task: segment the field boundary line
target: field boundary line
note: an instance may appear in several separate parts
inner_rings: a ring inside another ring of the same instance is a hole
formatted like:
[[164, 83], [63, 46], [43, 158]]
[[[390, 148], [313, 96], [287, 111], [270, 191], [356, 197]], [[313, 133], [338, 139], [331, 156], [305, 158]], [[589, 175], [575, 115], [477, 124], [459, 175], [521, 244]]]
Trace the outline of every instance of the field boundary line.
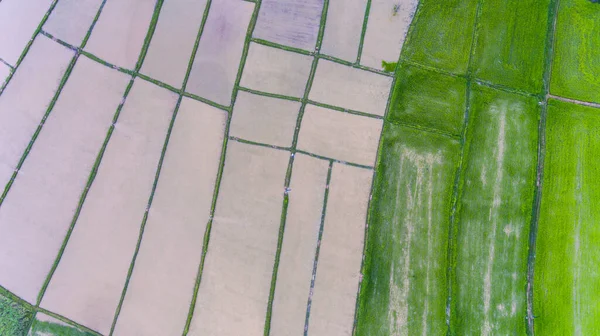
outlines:
[[534, 268], [536, 253], [537, 234], [538, 230], [542, 193], [545, 155], [545, 143], [546, 121], [549, 97], [550, 95], [550, 80], [552, 69], [555, 34], [560, 0], [551, 0], [548, 9], [548, 24], [546, 37], [545, 56], [543, 86], [545, 95], [541, 103], [541, 110], [538, 128], [538, 143], [536, 177], [529, 236], [529, 248], [527, 262], [526, 308], [527, 312], [526, 319], [527, 335], [532, 336], [535, 334], [534, 327], [533, 287], [534, 281]]
[[549, 99], [553, 99], [558, 100], [565, 102], [579, 105], [584, 106], [596, 108], [600, 108], [600, 103], [589, 102], [585, 101], [578, 100], [564, 97], [551, 94], [546, 95]]
[[312, 274], [309, 292], [308, 295], [306, 312], [304, 328], [304, 336], [308, 336], [309, 321], [316, 278], [317, 272], [318, 262], [324, 229], [326, 212], [330, 187], [332, 173], [334, 161], [329, 161], [328, 171], [326, 179], [326, 182], [323, 200], [322, 205], [323, 203], [322, 209], [316, 248], [314, 257], [313, 262]]

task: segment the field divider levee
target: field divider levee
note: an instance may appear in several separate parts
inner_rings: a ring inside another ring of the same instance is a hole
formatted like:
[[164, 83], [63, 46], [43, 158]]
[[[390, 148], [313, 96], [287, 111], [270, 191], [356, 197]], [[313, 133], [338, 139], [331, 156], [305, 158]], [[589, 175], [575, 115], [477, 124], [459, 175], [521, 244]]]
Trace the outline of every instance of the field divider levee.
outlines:
[[535, 319], [533, 303], [534, 268], [536, 252], [536, 245], [542, 192], [545, 154], [545, 140], [546, 120], [548, 105], [548, 99], [551, 97], [550, 92], [550, 79], [552, 71], [554, 40], [556, 28], [557, 14], [559, 7], [559, 0], [553, 0], [550, 4], [548, 11], [548, 24], [545, 49], [546, 49], [543, 84], [544, 96], [540, 102], [541, 106], [541, 111], [538, 128], [538, 148], [537, 157], [536, 179], [529, 236], [529, 247], [527, 263], [527, 283], [526, 287], [527, 303], [527, 314], [526, 318], [527, 328], [527, 335], [532, 336], [535, 334], [534, 329], [534, 319]]
[[48, 10], [45, 14], [41, 21], [34, 32], [31, 38], [26, 45], [15, 65], [13, 66], [3, 60], [2, 59], [2, 63], [8, 65], [12, 70], [2, 86], [0, 86], [0, 96], [8, 84], [30, 49], [32, 44], [35, 39], [50, 15], [56, 6], [56, 5], [59, 0], [54, 0], [51, 4]]
[[[85, 200], [97, 174], [101, 162], [123, 107], [136, 77], [135, 73], [133, 73], [124, 93], [121, 101], [118, 106], [104, 141], [99, 151], [89, 176], [86, 186], [83, 191], [66, 235], [55, 260], [38, 295], [36, 302], [36, 310], [41, 309], [40, 304], [51, 280], [59, 264], [80, 214]], [[145, 57], [156, 23], [162, 2], [162, 0], [157, 0], [153, 17], [149, 25], [149, 28], [137, 61], [135, 71], [139, 70]], [[78, 57], [81, 53], [77, 51], [83, 49], [87, 43], [94, 27], [104, 7], [106, 0], [104, 0], [101, 5], [84, 39], [79, 48], [75, 52]]]
[[291, 180], [295, 154], [297, 153], [297, 144], [302, 121], [306, 106], [309, 100], [309, 95], [315, 75], [324, 33], [326, 23], [329, 0], [324, 0], [321, 15], [319, 28], [315, 47], [314, 56], [308, 78], [307, 82], [301, 102], [301, 107], [297, 119], [296, 126], [293, 137], [290, 157], [286, 174], [284, 186], [284, 195], [281, 219], [274, 265], [273, 270], [265, 322], [264, 336], [269, 336], [270, 332], [273, 304], [276, 286], [278, 269], [280, 260], [286, 221], [289, 198], [288, 194]]
[[473, 61], [479, 30], [479, 21], [481, 16], [483, 0], [478, 0], [476, 10], [473, 33], [471, 43], [467, 67], [466, 81], [466, 104], [464, 118], [464, 122], [459, 142], [460, 150], [459, 158], [454, 181], [451, 203], [451, 209], [449, 219], [449, 225], [447, 263], [447, 287], [446, 314], [447, 336], [453, 335], [451, 322], [452, 314], [453, 285], [455, 276], [456, 266], [456, 248], [455, 244], [457, 235], [457, 212], [458, 202], [461, 196], [462, 190], [462, 184], [464, 176], [465, 146], [470, 117], [472, 86], [475, 81], [473, 74]]

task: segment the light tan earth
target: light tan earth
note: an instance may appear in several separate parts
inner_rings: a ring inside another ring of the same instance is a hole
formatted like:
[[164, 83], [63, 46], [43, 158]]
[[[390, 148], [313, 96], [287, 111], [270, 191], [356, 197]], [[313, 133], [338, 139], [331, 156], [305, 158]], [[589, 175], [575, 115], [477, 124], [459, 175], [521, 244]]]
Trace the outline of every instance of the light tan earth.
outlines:
[[301, 106], [299, 102], [257, 95], [241, 91], [238, 95], [234, 109], [231, 124], [230, 135], [252, 141], [285, 147], [288, 147], [292, 145], [296, 123]]
[[355, 62], [357, 59], [366, 7], [368, 0], [330, 0], [328, 5], [327, 18], [327, 23], [325, 27], [321, 52], [327, 55], [339, 58], [349, 62]]
[[0, 44], [0, 58], [12, 66], [15, 66], [22, 52], [34, 33], [36, 28], [42, 20], [52, 1], [53, 0], [33, 0], [24, 2], [22, 1], [2, 1], [2, 6], [0, 12]]
[[392, 77], [390, 77], [343, 65], [326, 60], [320, 60], [318, 63], [314, 81], [309, 95], [309, 99], [316, 102], [380, 116], [384, 115], [387, 104], [387, 98], [391, 89]]
[[251, 43], [249, 49], [240, 85], [247, 88], [259, 91], [298, 98], [301, 98], [304, 94], [308, 79], [313, 58], [308, 56], [266, 46], [255, 43]]
[[44, 30], [51, 34], [72, 45], [79, 46], [82, 42], [102, 3], [102, 0], [60, 0], [56, 5], [51, 15], [44, 25]]
[[41, 305], [48, 310], [56, 312], [102, 333], [108, 333], [127, 277], [127, 273], [139, 235], [140, 225], [150, 194], [161, 151], [177, 98], [175, 94], [143, 80], [137, 79], [127, 99], [108, 146], [98, 173], [87, 197], [65, 252], [47, 290]]
[[311, 290], [311, 281], [313, 274], [315, 255], [321, 225], [325, 191], [327, 187], [327, 178], [330, 165], [328, 161], [315, 158], [301, 154], [297, 154], [294, 161], [294, 172], [290, 185], [289, 202], [280, 263], [273, 305], [273, 315], [271, 325], [271, 334], [276, 335], [302, 335], [304, 330], [308, 296]]
[[309, 104], [306, 107], [298, 142], [298, 149], [342, 161], [369, 166], [373, 166], [376, 158], [378, 143], [383, 123], [380, 119], [371, 118], [333, 110]]
[[198, 49], [192, 68], [188, 85], [188, 92], [195, 94], [228, 107], [231, 103], [231, 96], [244, 46], [245, 36], [254, 8], [254, 3], [235, 0], [223, 0], [214, 2], [211, 6]]
[[[413, 2], [402, 3], [397, 18], [387, 18], [394, 1], [371, 1], [369, 24], [364, 26], [367, 0], [328, 0], [326, 17], [322, 17], [325, 1], [168, 0], [158, 6], [152, 0], [107, 0], [95, 22], [102, 0], [58, 0], [52, 9], [50, 0], [35, 0], [19, 6], [20, 0], [0, 1], [0, 81], [10, 78], [0, 94], [0, 182], [7, 196], [0, 198], [0, 269], [0, 287], [35, 306], [40, 300], [40, 318], [46, 311], [59, 320], [100, 335], [266, 335], [328, 335], [348, 335], [352, 333], [373, 172], [393, 77], [381, 70], [381, 60], [396, 61], [403, 41], [390, 32], [407, 29]], [[70, 73], [65, 73], [87, 33], [91, 37]], [[48, 19], [36, 30], [48, 10]], [[57, 92], [56, 105], [50, 103]]]
[[[0, 208], [0, 229], [8, 234], [0, 234], [0, 261], [3, 270], [0, 274], [3, 285], [27, 300], [35, 301], [62, 244], [74, 214], [80, 195], [86, 184], [98, 151], [113, 120], [113, 112], [118, 107], [129, 79], [126, 75], [117, 72], [83, 57], [76, 65], [70, 78], [38, 138], [39, 142], [32, 149], [18, 174], [13, 187]], [[34, 246], [37, 248], [23, 249], [24, 246]]]
[[85, 50], [116, 66], [128, 69], [134, 69], [147, 32], [147, 28], [152, 18], [155, 2], [146, 0], [128, 0], [126, 1], [107, 1], [97, 22]]
[[228, 146], [220, 193], [211, 231], [210, 251], [207, 255], [198, 295], [201, 299], [197, 301], [189, 335], [216, 336], [234, 336], [242, 334], [250, 336], [263, 335], [272, 271], [275, 258], [283, 199], [283, 189], [289, 153], [285, 151], [243, 144], [231, 141]]
[[195, 40], [200, 26], [207, 2], [206, 0], [189, 0], [185, 1], [164, 1], [153, 37], [150, 44], [149, 49], [140, 72], [150, 77], [168, 84], [176, 88], [181, 88], [188, 66], [189, 60], [193, 50], [193, 44], [188, 43], [188, 41]]
[[156, 189], [144, 231], [143, 240], [136, 262], [114, 335], [177, 335], [185, 324], [202, 252], [202, 242], [206, 226], [209, 221], [212, 199], [226, 120], [226, 114], [220, 110], [189, 98], [184, 98], [176, 118], [169, 142], [169, 150], [166, 154], [160, 174], [160, 181]]
[[13, 173], [19, 160], [36, 130], [48, 107], [57, 89], [58, 84], [74, 54], [73, 52], [53, 42], [46, 37], [40, 36], [32, 45], [29, 56], [23, 61], [18, 72], [13, 75], [10, 85], [6, 86], [0, 97], [0, 142], [2, 146], [0, 150], [0, 183], [6, 186]]

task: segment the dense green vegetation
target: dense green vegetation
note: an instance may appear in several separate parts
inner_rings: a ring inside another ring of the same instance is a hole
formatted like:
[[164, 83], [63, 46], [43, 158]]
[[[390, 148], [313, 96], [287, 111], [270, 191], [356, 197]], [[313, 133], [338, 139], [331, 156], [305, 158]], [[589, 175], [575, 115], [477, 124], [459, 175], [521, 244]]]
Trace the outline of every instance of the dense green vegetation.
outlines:
[[600, 4], [595, 4], [586, 0], [560, 0], [556, 28], [551, 84], [550, 89], [551, 93], [559, 96], [592, 102], [600, 103]]
[[415, 17], [413, 31], [405, 44], [401, 58], [424, 65], [442, 69], [457, 74], [465, 74], [467, 70], [475, 21], [478, 0], [421, 0], [420, 8]]
[[541, 209], [536, 251], [534, 293], [535, 330], [538, 335], [597, 335], [600, 328], [600, 268], [600, 209], [598, 203], [600, 193], [600, 110], [588, 107], [552, 100], [550, 100], [546, 128], [546, 149]]
[[445, 308], [447, 292], [446, 272], [447, 258], [448, 226], [454, 177], [458, 163], [459, 145], [457, 141], [442, 135], [425, 133], [406, 127], [387, 124], [383, 134], [380, 162], [375, 183], [364, 271], [364, 286], [361, 292], [357, 335], [441, 335], [446, 331]]
[[456, 135], [460, 134], [464, 121], [464, 115], [466, 96], [466, 82], [464, 78], [446, 75], [405, 64], [402, 64], [397, 74], [397, 79], [392, 99], [392, 106], [388, 116], [390, 120], [439, 130]]
[[456, 227], [456, 267], [453, 293], [455, 298], [452, 305], [453, 317], [451, 328], [456, 335], [524, 335], [526, 325], [523, 320], [526, 315], [526, 284], [528, 240], [534, 193], [537, 158], [538, 120], [541, 110], [536, 99], [476, 85], [471, 96], [471, 113], [464, 154], [465, 160], [461, 184], [463, 189], [458, 204]]
[[489, 82], [533, 93], [541, 93], [543, 86], [543, 80], [546, 40], [548, 25], [548, 10], [551, 0], [508, 0], [504, 1], [490, 0], [483, 0], [481, 6], [481, 16], [473, 62], [474, 75], [478, 78]]
[[33, 316], [33, 311], [29, 308], [7, 297], [0, 294], [0, 335], [15, 336], [26, 336]]

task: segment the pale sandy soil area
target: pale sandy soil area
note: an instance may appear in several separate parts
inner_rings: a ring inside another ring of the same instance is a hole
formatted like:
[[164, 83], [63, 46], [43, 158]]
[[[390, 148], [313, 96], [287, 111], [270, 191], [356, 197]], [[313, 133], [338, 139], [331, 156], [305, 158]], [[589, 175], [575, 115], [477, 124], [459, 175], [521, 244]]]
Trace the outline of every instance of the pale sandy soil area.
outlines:
[[0, 139], [0, 269], [0, 287], [38, 308], [37, 321], [67, 324], [98, 335], [304, 335], [348, 335], [352, 333], [373, 175], [394, 76], [381, 68], [381, 61], [396, 61], [416, 3], [402, 0], [398, 9], [393, 1], [287, 0], [173, 0], [163, 1], [139, 0], [35, 0], [23, 4], [18, 0], [0, 1], [0, 84]]

